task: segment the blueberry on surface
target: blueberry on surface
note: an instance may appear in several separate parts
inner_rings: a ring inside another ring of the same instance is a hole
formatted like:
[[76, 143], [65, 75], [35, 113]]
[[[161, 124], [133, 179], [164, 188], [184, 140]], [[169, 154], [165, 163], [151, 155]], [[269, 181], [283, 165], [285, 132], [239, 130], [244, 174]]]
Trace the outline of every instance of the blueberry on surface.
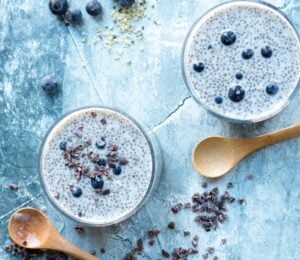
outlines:
[[236, 36], [234, 32], [230, 31], [226, 31], [228, 32], [224, 32], [221, 36], [221, 41], [224, 45], [228, 46], [233, 44], [236, 40]]
[[105, 166], [107, 162], [107, 160], [103, 158], [100, 158], [98, 162], [98, 165], [101, 166]]
[[102, 189], [104, 185], [104, 183], [103, 178], [99, 175], [94, 178], [91, 178], [91, 184], [94, 189]]
[[218, 97], [220, 96], [216, 97], [215, 98], [214, 100], [216, 104], [222, 104], [223, 101], [222, 97]]
[[118, 4], [119, 3], [121, 7], [129, 8], [129, 7], [133, 6], [133, 5], [135, 2], [135, 0], [118, 0]]
[[113, 170], [113, 173], [116, 175], [120, 175], [122, 171], [122, 168], [120, 166], [116, 166]]
[[49, 7], [52, 13], [56, 15], [64, 15], [66, 12], [68, 8], [68, 1], [66, 0], [50, 0], [49, 5]]
[[245, 93], [244, 89], [240, 86], [236, 86], [234, 87], [229, 89], [228, 95], [230, 99], [234, 102], [239, 102], [244, 99], [245, 95]]
[[98, 149], [104, 149], [106, 145], [106, 142], [104, 138], [101, 138], [100, 140], [95, 143], [97, 144], [95, 144]]
[[78, 9], [69, 8], [65, 14], [65, 18], [67, 22], [71, 23], [69, 24], [77, 25], [81, 24], [82, 20], [82, 12]]
[[271, 95], [272, 96], [276, 95], [279, 90], [278, 86], [273, 84], [271, 84], [267, 86], [266, 89], [267, 94]]
[[66, 141], [62, 141], [61, 143], [60, 141], [59, 148], [64, 151], [65, 151], [67, 147], [67, 142]]
[[204, 65], [201, 61], [200, 63], [196, 64], [193, 65], [193, 69], [197, 72], [199, 73], [203, 71], [204, 69]]
[[82, 195], [82, 189], [79, 187], [73, 187], [71, 190], [73, 196], [78, 198], [79, 197]]
[[252, 57], [254, 54], [253, 50], [249, 49], [245, 50], [242, 52], [242, 58], [246, 60], [252, 58]]
[[103, 11], [102, 6], [99, 1], [96, 0], [92, 0], [87, 3], [86, 8], [87, 13], [91, 15], [92, 16], [94, 16], [101, 15]]
[[241, 80], [243, 78], [243, 74], [239, 72], [237, 73], [236, 74], [236, 79]]
[[45, 76], [41, 81], [41, 86], [43, 90], [49, 93], [52, 93], [57, 90], [58, 86], [58, 83], [56, 79], [52, 76]]
[[272, 49], [268, 46], [266, 46], [261, 49], [261, 53], [264, 58], [270, 58], [272, 55]]

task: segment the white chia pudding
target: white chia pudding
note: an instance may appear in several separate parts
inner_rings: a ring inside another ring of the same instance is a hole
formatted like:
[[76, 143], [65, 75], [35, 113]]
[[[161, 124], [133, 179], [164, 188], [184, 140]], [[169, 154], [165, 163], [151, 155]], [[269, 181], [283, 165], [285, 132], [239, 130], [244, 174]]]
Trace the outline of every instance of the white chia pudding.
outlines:
[[42, 182], [49, 197], [63, 212], [75, 219], [87, 224], [91, 223], [101, 225], [120, 221], [137, 208], [147, 194], [152, 183], [153, 173], [153, 156], [152, 147], [148, 139], [137, 124], [120, 113], [106, 108], [86, 108], [74, 112], [66, 116], [54, 126], [46, 138], [41, 153], [40, 166]]
[[203, 106], [215, 114], [233, 121], [255, 122], [263, 120], [276, 114], [286, 105], [296, 88], [300, 78], [300, 46], [298, 36], [289, 21], [280, 13], [268, 5], [247, 1], [237, 1], [221, 5], [213, 9], [205, 15], [195, 24], [187, 38], [183, 53], [183, 69], [187, 85], [195, 99], [200, 102]]

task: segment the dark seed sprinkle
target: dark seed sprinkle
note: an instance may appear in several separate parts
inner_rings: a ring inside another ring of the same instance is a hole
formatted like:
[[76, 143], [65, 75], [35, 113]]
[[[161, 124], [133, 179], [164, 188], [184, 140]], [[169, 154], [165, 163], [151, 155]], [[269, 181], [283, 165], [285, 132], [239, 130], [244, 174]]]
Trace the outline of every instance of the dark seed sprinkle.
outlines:
[[190, 234], [190, 232], [189, 231], [185, 231], [183, 232], [184, 236], [189, 236]]
[[227, 188], [233, 188], [234, 187], [232, 182], [230, 182], [227, 184]]
[[153, 240], [151, 240], [147, 243], [151, 246], [153, 246], [155, 244], [155, 240], [151, 239]]
[[85, 232], [84, 228], [82, 226], [78, 225], [77, 225], [74, 227], [75, 231], [76, 231], [81, 234]]
[[168, 224], [168, 228], [173, 230], [175, 227], [175, 223], [173, 221]]
[[12, 183], [8, 184], [8, 185], [11, 190], [13, 190], [17, 191], [19, 188], [18, 184]]
[[203, 188], [207, 188], [208, 185], [207, 182], [203, 181], [201, 185], [202, 187]]
[[245, 177], [249, 180], [253, 180], [254, 179], [254, 175], [250, 173], [251, 174], [249, 174]]
[[105, 254], [106, 250], [105, 252], [105, 248], [101, 248], [100, 251], [102, 254]]
[[168, 258], [170, 257], [170, 254], [164, 249], [163, 248], [161, 252], [163, 257]]
[[208, 246], [207, 251], [209, 254], [213, 254], [215, 252], [215, 248], [213, 247], [209, 247]]
[[215, 256], [214, 255], [213, 260], [218, 260], [218, 258], [219, 257]]
[[100, 121], [102, 125], [106, 125], [107, 124], [107, 120], [104, 118], [103, 117]]
[[207, 259], [208, 257], [208, 253], [206, 253], [202, 255], [203, 260], [204, 259]]
[[96, 255], [96, 251], [94, 250], [93, 249], [90, 253], [90, 254], [95, 256]]
[[157, 236], [160, 232], [159, 230], [155, 229], [150, 229], [152, 230], [148, 230], [147, 233], [148, 237], [152, 238]]
[[241, 205], [243, 205], [245, 203], [245, 199], [238, 199], [238, 203]]
[[102, 195], [109, 195], [110, 193], [110, 189], [105, 189], [104, 191], [103, 189]]
[[139, 251], [143, 251], [144, 247], [143, 245], [143, 241], [141, 238], [137, 240], [136, 244], [137, 246], [137, 250]]
[[226, 238], [222, 238], [221, 242], [223, 245], [226, 244], [227, 241]]

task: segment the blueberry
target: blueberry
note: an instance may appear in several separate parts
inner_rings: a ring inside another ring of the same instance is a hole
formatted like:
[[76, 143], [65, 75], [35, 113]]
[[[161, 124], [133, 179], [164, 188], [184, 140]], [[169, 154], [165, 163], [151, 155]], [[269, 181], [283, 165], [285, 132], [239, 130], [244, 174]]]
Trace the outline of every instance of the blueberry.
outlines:
[[266, 89], [267, 94], [271, 95], [272, 96], [276, 95], [279, 90], [278, 86], [273, 84], [271, 84], [267, 86]]
[[264, 58], [270, 58], [272, 55], [272, 49], [268, 46], [266, 46], [261, 49], [261, 53]]
[[66, 0], [50, 0], [49, 5], [49, 7], [52, 13], [56, 15], [64, 15], [66, 12], [68, 8], [68, 1]]
[[129, 8], [129, 7], [133, 6], [133, 5], [135, 2], [135, 0], [118, 0], [118, 4], [119, 3], [121, 7]]
[[41, 86], [43, 90], [49, 93], [52, 93], [56, 91], [58, 87], [58, 83], [56, 79], [52, 76], [46, 76], [42, 79], [41, 84]]
[[240, 86], [235, 86], [234, 88], [230, 88], [228, 94], [229, 98], [234, 102], [240, 102], [245, 97], [245, 93], [244, 89]]
[[102, 137], [99, 141], [95, 142], [97, 143], [95, 144], [98, 149], [104, 149], [106, 145], [106, 143], [105, 138]]
[[236, 36], [234, 32], [230, 31], [226, 31], [228, 32], [224, 32], [221, 36], [221, 41], [224, 45], [228, 46], [233, 44], [236, 40]]
[[247, 60], [248, 59], [252, 58], [252, 57], [254, 54], [253, 50], [249, 49], [248, 49], [242, 52], [242, 58]]
[[102, 189], [104, 185], [104, 182], [101, 176], [99, 175], [94, 178], [91, 178], [91, 184], [94, 189]]
[[98, 165], [101, 166], [105, 166], [107, 162], [106, 159], [102, 158], [100, 158], [98, 162]]
[[122, 171], [122, 168], [120, 166], [116, 166], [113, 170], [113, 173], [116, 175], [120, 175]]
[[204, 65], [201, 61], [200, 63], [196, 64], [193, 65], [193, 69], [197, 72], [199, 73], [203, 71], [204, 69]]
[[64, 151], [65, 151], [67, 147], [67, 142], [66, 141], [62, 141], [61, 143], [60, 141], [59, 148]]
[[79, 197], [82, 195], [82, 189], [79, 187], [73, 187], [71, 190], [73, 196], [78, 198]]
[[82, 20], [82, 12], [78, 9], [69, 8], [66, 13], [65, 16], [66, 21], [67, 21], [72, 24], [76, 25], [81, 24]]
[[101, 15], [103, 11], [102, 6], [99, 1], [95, 0], [92, 0], [87, 3], [86, 8], [87, 13], [91, 15], [92, 16], [94, 16]]
[[236, 74], [236, 79], [241, 80], [243, 78], [243, 74], [239, 72], [237, 73]]
[[220, 96], [216, 97], [215, 98], [214, 100], [216, 104], [222, 104], [223, 101], [222, 97], [218, 97]]

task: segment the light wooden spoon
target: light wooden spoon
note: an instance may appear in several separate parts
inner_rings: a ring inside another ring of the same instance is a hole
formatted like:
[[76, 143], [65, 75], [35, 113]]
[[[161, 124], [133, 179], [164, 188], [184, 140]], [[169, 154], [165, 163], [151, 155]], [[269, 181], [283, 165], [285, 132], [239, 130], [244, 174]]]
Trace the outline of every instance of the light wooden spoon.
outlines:
[[9, 234], [11, 238], [17, 245], [30, 249], [49, 249], [59, 251], [67, 254], [77, 259], [86, 260], [97, 260], [97, 258], [88, 253], [74, 245], [69, 242], [62, 237], [52, 224], [46, 215], [40, 211], [36, 209], [32, 208], [22, 208], [14, 213], [10, 218], [8, 225]]
[[300, 136], [300, 123], [286, 128], [260, 136], [248, 138], [233, 138], [217, 136], [213, 136], [200, 141], [195, 147], [192, 153], [192, 162], [195, 169], [202, 175], [206, 177], [213, 178], [221, 177], [231, 170], [238, 162], [251, 153], [265, 146], [299, 136]]

